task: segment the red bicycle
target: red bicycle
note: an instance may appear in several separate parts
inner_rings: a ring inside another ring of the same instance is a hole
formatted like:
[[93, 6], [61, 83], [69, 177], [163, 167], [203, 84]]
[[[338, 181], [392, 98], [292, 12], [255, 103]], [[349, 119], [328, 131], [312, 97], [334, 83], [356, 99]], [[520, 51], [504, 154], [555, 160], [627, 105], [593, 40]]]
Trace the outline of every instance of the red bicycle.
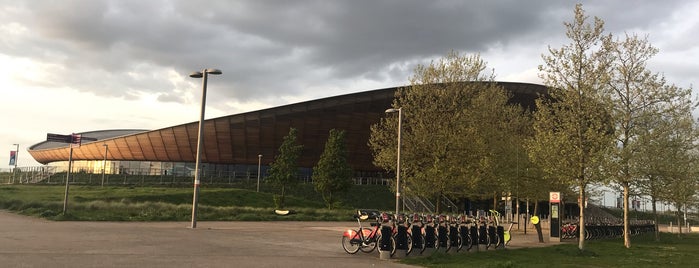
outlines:
[[[369, 253], [375, 250], [381, 238], [381, 234], [380, 230], [381, 224], [379, 221], [389, 217], [384, 213], [382, 213], [380, 218], [375, 216], [375, 212], [370, 213], [370, 212], [359, 209], [357, 215], [353, 215], [357, 220], [359, 228], [355, 230], [354, 229], [350, 229], [343, 232], [342, 242], [342, 246], [345, 251], [350, 254], [354, 254], [361, 250], [362, 252]], [[376, 222], [370, 222], [371, 228], [363, 227], [361, 221], [365, 221], [373, 217], [378, 221]], [[391, 256], [395, 251], [395, 241], [392, 236], [390, 239], [392, 251], [391, 252]], [[371, 216], [368, 214], [374, 214]]]

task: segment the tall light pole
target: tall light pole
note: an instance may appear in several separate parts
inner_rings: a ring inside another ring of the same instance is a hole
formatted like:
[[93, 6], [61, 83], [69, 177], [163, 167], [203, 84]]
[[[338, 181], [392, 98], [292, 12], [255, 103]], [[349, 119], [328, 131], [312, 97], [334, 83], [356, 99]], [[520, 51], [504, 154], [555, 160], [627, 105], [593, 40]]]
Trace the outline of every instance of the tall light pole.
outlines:
[[105, 186], [104, 185], [105, 179], [106, 163], [108, 150], [108, 146], [105, 142], [103, 145], [105, 149], [104, 156], [103, 167], [102, 172], [102, 176], [101, 187]]
[[[12, 181], [14, 184], [17, 171], [18, 162], [19, 158], [18, 159], [19, 149], [19, 144], [14, 144], [12, 145], [16, 146], [14, 166], [13, 172], [12, 175]], [[21, 182], [21, 177], [20, 179], [20, 184]]]
[[202, 97], [200, 113], [200, 118], [198, 132], [198, 140], [196, 156], [193, 200], [192, 213], [191, 228], [196, 228], [196, 221], [198, 201], [199, 190], [200, 180], [200, 169], [201, 159], [203, 140], [203, 129], [205, 113], [206, 96], [207, 88], [207, 80], [209, 74], [216, 75], [222, 74], [221, 70], [215, 69], [205, 69], [200, 72], [195, 72], [190, 74], [190, 77], [195, 78], [203, 78], [202, 89]]
[[260, 153], [258, 156], [258, 164], [257, 181], [257, 192], [259, 192], [260, 188], [260, 182], [261, 164], [261, 160], [262, 156]]
[[397, 154], [396, 177], [396, 203], [395, 214], [399, 214], [399, 206], [400, 192], [399, 188], [400, 182], [400, 161], [401, 139], [401, 134], [402, 112], [402, 107], [397, 109], [393, 108], [390, 108], [385, 111], [387, 113], [391, 113], [398, 112], [398, 123], [397, 146]]

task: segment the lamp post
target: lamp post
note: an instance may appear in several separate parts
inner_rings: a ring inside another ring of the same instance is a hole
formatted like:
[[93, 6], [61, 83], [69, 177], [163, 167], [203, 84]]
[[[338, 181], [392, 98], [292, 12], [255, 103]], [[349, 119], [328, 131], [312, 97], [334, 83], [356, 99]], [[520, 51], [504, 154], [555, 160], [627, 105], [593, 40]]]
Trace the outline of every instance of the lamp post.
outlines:
[[396, 176], [396, 203], [395, 214], [399, 214], [399, 206], [400, 192], [399, 188], [400, 182], [400, 161], [401, 139], [402, 107], [396, 109], [394, 108], [390, 108], [385, 111], [387, 113], [391, 113], [398, 112], [398, 123], [397, 146], [397, 155]]
[[103, 144], [103, 145], [105, 149], [103, 165], [102, 172], [102, 176], [101, 187], [105, 186], [104, 185], [105, 179], [106, 163], [108, 150], [108, 146], [107, 144]]
[[257, 192], [259, 192], [260, 188], [260, 182], [261, 164], [261, 160], [262, 156], [260, 153], [258, 156], [258, 164], [257, 181]]
[[216, 75], [222, 74], [221, 70], [215, 69], [205, 69], [200, 72], [192, 72], [189, 76], [193, 78], [203, 78], [202, 87], [202, 97], [200, 113], [200, 118], [198, 130], [198, 138], [195, 167], [195, 171], [193, 200], [192, 211], [191, 228], [196, 228], [196, 221], [198, 200], [200, 180], [200, 169], [201, 159], [203, 140], [203, 129], [205, 113], [206, 96], [207, 88], [207, 79], [209, 74]]
[[[14, 144], [12, 145], [16, 146], [14, 166], [13, 172], [12, 175], [12, 184], [13, 182], [14, 184], [17, 171], [18, 160], [19, 148], [19, 144]], [[20, 179], [20, 184], [21, 182], [21, 177]]]

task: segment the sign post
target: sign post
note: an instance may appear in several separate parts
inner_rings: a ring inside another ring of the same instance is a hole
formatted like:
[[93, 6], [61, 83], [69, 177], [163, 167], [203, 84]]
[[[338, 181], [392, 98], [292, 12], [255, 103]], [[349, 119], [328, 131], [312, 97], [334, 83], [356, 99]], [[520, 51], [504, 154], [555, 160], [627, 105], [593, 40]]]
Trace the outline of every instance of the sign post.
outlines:
[[51, 142], [68, 143], [70, 144], [69, 148], [68, 171], [67, 169], [66, 180], [64, 197], [63, 208], [63, 212], [64, 216], [67, 212], [69, 192], [69, 186], [71, 177], [72, 165], [72, 157], [74, 148], [79, 148], [81, 144], [82, 140], [89, 141], [96, 141], [96, 138], [84, 137], [80, 134], [63, 135], [59, 134], [47, 133], [47, 136], [46, 140]]
[[550, 237], [557, 237], [560, 239], [561, 235], [560, 234], [561, 221], [563, 209], [561, 203], [561, 196], [560, 192], [550, 192]]

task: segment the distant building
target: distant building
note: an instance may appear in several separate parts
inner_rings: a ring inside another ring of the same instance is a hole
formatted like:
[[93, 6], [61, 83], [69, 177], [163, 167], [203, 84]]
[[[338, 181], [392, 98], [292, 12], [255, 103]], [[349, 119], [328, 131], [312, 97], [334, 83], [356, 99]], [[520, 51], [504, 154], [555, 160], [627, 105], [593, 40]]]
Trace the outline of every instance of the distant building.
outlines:
[[[232, 180], [255, 178], [258, 167], [258, 155], [261, 155], [262, 175], [273, 160], [284, 137], [292, 126], [298, 130], [298, 142], [305, 147], [299, 161], [300, 177], [309, 181], [312, 168], [317, 162], [323, 150], [330, 129], [346, 130], [348, 162], [354, 170], [357, 183], [380, 183], [393, 177], [374, 165], [372, 154], [368, 146], [370, 127], [386, 115], [385, 110], [391, 106], [397, 87], [368, 91], [314, 100], [245, 113], [231, 115], [205, 120], [202, 160], [204, 182], [207, 177]], [[73, 150], [73, 172], [81, 172], [101, 174], [103, 167], [106, 174], [152, 175], [169, 176], [192, 176], [196, 154], [198, 121], [155, 130], [107, 130], [83, 132], [82, 136], [96, 138], [96, 141], [83, 142], [81, 146]], [[31, 146], [27, 152], [39, 163], [57, 167], [57, 171], [66, 170], [69, 156], [69, 144], [44, 141]], [[533, 108], [535, 99], [547, 89], [542, 85], [522, 83], [498, 82], [507, 90], [513, 93], [513, 101]]]

